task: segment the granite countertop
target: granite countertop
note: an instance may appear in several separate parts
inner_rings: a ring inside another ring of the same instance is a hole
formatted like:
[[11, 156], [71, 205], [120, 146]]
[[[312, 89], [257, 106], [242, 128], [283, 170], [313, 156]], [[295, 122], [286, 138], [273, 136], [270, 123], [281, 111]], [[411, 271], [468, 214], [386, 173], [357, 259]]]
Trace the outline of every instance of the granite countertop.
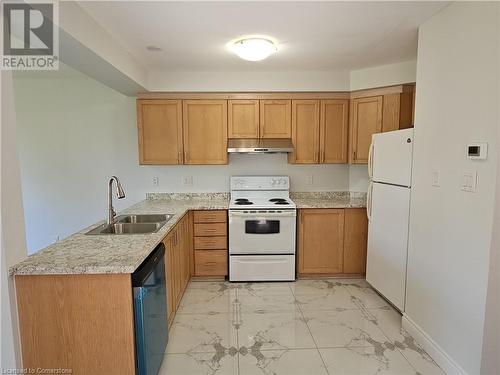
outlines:
[[366, 207], [366, 193], [350, 192], [291, 192], [290, 196], [296, 205], [298, 209], [311, 208], [362, 208]]
[[[147, 199], [124, 210], [119, 214], [173, 214], [172, 218], [156, 233], [146, 234], [120, 235], [85, 235], [85, 233], [103, 223], [102, 221], [84, 229], [32, 255], [9, 269], [9, 275], [77, 274], [100, 274], [133, 273], [150, 253], [157, 246], [188, 210], [195, 210], [228, 209], [229, 203], [229, 193], [178, 194], [156, 193], [147, 194]], [[298, 208], [341, 208], [366, 207], [366, 194], [360, 193], [338, 192], [306, 193], [291, 193], [291, 198], [296, 204]]]
[[183, 199], [180, 194], [172, 195], [172, 199], [160, 199], [166, 197], [156, 194], [152, 194], [147, 199], [132, 206], [119, 213], [122, 214], [173, 214], [172, 218], [156, 233], [146, 234], [118, 235], [84, 235], [90, 230], [104, 223], [104, 220], [80, 231], [32, 255], [9, 269], [9, 274], [14, 275], [69, 274], [94, 274], [133, 273], [144, 260], [163, 239], [188, 210], [228, 209], [229, 203], [229, 195], [208, 194], [204, 196], [200, 195], [189, 199]]

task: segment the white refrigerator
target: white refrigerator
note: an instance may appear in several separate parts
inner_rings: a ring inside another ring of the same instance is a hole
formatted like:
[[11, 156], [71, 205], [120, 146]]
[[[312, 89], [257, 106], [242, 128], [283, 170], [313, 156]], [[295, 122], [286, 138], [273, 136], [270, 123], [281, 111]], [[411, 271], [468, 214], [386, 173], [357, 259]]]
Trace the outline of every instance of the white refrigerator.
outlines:
[[373, 135], [369, 155], [368, 168], [370, 179], [367, 200], [367, 214], [369, 222], [366, 279], [373, 287], [403, 313], [405, 306], [406, 276], [409, 216], [411, 188], [411, 178], [413, 142], [413, 128]]

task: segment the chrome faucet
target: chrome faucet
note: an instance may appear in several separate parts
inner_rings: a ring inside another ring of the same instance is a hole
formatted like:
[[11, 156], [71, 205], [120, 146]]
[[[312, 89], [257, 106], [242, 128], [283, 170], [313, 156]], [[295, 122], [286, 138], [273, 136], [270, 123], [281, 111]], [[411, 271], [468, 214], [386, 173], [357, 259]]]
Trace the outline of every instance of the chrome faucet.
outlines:
[[125, 193], [117, 176], [111, 176], [109, 180], [108, 187], [108, 211], [107, 224], [109, 225], [113, 224], [115, 220], [114, 219], [116, 215], [116, 213], [114, 210], [112, 203], [112, 185], [114, 180], [116, 183], [116, 189], [117, 199], [121, 199], [125, 197]]

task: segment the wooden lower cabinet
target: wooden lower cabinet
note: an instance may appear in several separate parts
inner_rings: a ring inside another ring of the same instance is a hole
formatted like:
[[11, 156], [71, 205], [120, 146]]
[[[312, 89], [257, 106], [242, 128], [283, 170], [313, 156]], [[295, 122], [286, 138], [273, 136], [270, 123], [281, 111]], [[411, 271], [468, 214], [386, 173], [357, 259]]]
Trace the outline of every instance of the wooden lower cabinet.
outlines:
[[299, 274], [333, 274], [342, 272], [343, 254], [344, 226], [344, 209], [307, 209], [299, 211], [299, 246], [298, 250], [299, 260]]
[[368, 222], [365, 208], [350, 208], [344, 210], [344, 246], [343, 269], [343, 273], [348, 274], [365, 274], [366, 270], [367, 241], [368, 229]]
[[227, 250], [195, 250], [195, 268], [197, 276], [223, 276], [227, 275], [227, 266], [228, 268], [227, 259], [228, 255]]
[[191, 268], [190, 261], [192, 249], [192, 238], [190, 229], [191, 223], [190, 219], [191, 215], [187, 212], [183, 217], [170, 232], [163, 241], [166, 248], [165, 265], [166, 269], [167, 297], [168, 323], [171, 324], [175, 316], [176, 311], [191, 277]]
[[194, 227], [194, 275], [198, 277], [224, 277], [228, 274], [227, 215], [227, 210], [212, 210], [208, 211], [194, 211], [193, 215]]
[[175, 314], [177, 306], [176, 305], [176, 298], [172, 297], [176, 295], [175, 280], [175, 275], [174, 277], [176, 266], [175, 267], [174, 253], [173, 234], [166, 237], [163, 241], [166, 249], [165, 262], [166, 279], [167, 299], [167, 311], [168, 325], [170, 326], [173, 321]]
[[300, 209], [298, 216], [299, 223], [298, 228], [298, 271], [299, 277], [304, 276], [322, 275], [326, 276], [337, 275], [364, 275], [366, 265], [366, 250], [367, 228], [366, 212], [364, 208], [348, 209]]
[[82, 274], [80, 275], [16, 275], [15, 279], [23, 368], [71, 369], [73, 375], [103, 374], [112, 374], [135, 375], [135, 349], [133, 300], [130, 274]]

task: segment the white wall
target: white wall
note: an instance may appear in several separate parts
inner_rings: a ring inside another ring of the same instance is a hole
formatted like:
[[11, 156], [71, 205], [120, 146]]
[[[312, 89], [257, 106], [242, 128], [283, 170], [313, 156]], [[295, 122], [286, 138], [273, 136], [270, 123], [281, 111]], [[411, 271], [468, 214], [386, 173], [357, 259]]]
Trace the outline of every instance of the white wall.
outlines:
[[366, 69], [352, 70], [350, 73], [350, 89], [355, 90], [401, 84], [415, 82], [416, 80], [416, 60], [367, 68]]
[[148, 90], [153, 91], [349, 91], [349, 70], [339, 70], [337, 71], [272, 71], [268, 72], [250, 71], [243, 72], [221, 71], [153, 71], [149, 73], [148, 82]]
[[366, 164], [353, 164], [349, 166], [349, 187], [350, 191], [357, 192], [367, 192], [369, 183], [369, 179], [368, 172]]
[[[84, 46], [89, 49], [108, 63], [112, 67], [114, 67], [142, 87], [146, 87], [147, 81], [147, 70], [121, 45], [103, 28], [90, 16], [82, 8], [77, 2], [71, 1], [61, 1], [59, 4], [59, 26]], [[65, 51], [71, 53], [79, 54], [81, 60], [89, 58], [78, 50]], [[88, 63], [91, 67], [95, 67], [95, 63], [90, 60], [77, 62], [83, 66]], [[103, 64], [99, 67], [103, 70]]]
[[[135, 99], [127, 97], [69, 68], [64, 68], [61, 73], [42, 78], [27, 77], [23, 74], [15, 74], [15, 90], [22, 182], [29, 253], [49, 245], [57, 235], [62, 238], [105, 217], [107, 177], [116, 173], [121, 179], [128, 197], [115, 203], [116, 208], [123, 208], [145, 198], [145, 193], [154, 191], [167, 192], [207, 192], [228, 191], [229, 176], [239, 174], [286, 174], [292, 178], [292, 190], [349, 190], [349, 167], [345, 165], [318, 165], [310, 166], [288, 165], [285, 154], [269, 155], [231, 155], [227, 166], [138, 166]], [[193, 176], [193, 186], [183, 186], [183, 177]], [[151, 181], [154, 176], [159, 176], [160, 186], [153, 187]], [[314, 183], [308, 183], [310, 174]]]
[[0, 96], [1, 130], [0, 137], [1, 195], [0, 260], [0, 271], [1, 275], [0, 284], [1, 307], [0, 312], [0, 369], [16, 368], [20, 366], [20, 352], [15, 291], [12, 278], [8, 276], [8, 268], [26, 256], [26, 244], [24, 238], [24, 230], [23, 211], [20, 182], [19, 165], [16, 147], [16, 121], [13, 98], [12, 77], [10, 72], [2, 71], [0, 75], [1, 92]]
[[[481, 368], [481, 373], [485, 375], [491, 375], [500, 374], [500, 335], [500, 231], [497, 229], [500, 228], [500, 153], [497, 153], [498, 158], [497, 171], [497, 181], [495, 211], [491, 247], [489, 278], [484, 329], [483, 352]], [[498, 125], [497, 130], [497, 148], [500, 143], [500, 95], [497, 96], [497, 121]], [[500, 5], [497, 8], [497, 32], [500, 33]], [[500, 36], [497, 40], [497, 58], [500, 63]], [[498, 93], [500, 91], [500, 79], [498, 79], [497, 86]], [[498, 76], [500, 78], [500, 64], [497, 64]]]
[[[480, 370], [486, 295], [487, 287], [497, 164], [498, 54], [497, 3], [458, 2], [450, 4], [420, 27], [417, 66], [416, 118], [408, 267], [406, 315], [452, 360], [447, 362], [444, 356], [437, 358], [444, 367], [456, 365], [452, 372], [457, 373], [459, 368], [470, 374], [478, 374]], [[476, 141], [489, 142], [488, 161], [472, 161], [465, 157], [466, 144]], [[478, 174], [478, 190], [474, 193], [461, 191], [462, 173], [476, 170]], [[431, 186], [433, 168], [440, 171], [440, 187]]]
[[[485, 317], [483, 346], [482, 351], [481, 374], [488, 375], [495, 375], [500, 374], [500, 339], [500, 230], [493, 230], [491, 248], [489, 274], [489, 279], [487, 293], [487, 299]], [[497, 173], [497, 185], [495, 211], [495, 220], [492, 228], [500, 228], [500, 157], [499, 159]], [[499, 136], [500, 134], [500, 121], [499, 123]]]

